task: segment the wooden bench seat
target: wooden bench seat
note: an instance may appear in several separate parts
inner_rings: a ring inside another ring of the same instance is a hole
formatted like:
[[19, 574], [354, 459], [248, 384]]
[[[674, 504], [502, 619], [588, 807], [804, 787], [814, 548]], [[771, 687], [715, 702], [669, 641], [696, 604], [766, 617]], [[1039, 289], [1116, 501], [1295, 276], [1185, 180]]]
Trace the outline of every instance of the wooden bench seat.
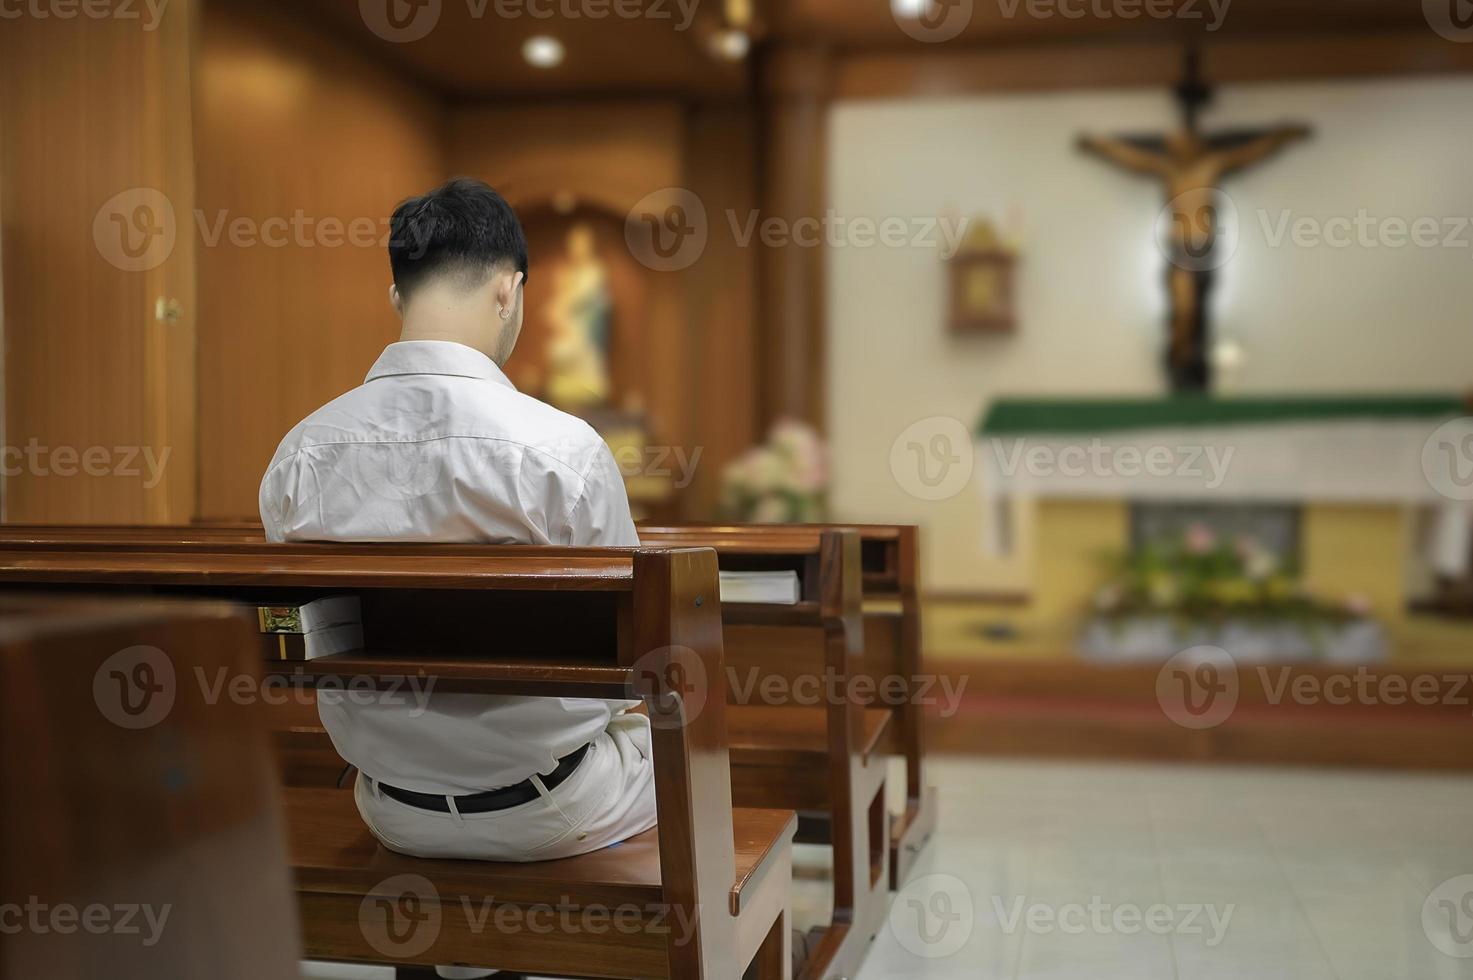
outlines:
[[[433, 861], [437, 886], [479, 901], [484, 898], [516, 903], [553, 905], [568, 900], [570, 883], [577, 883], [581, 900], [615, 906], [622, 904], [657, 905], [663, 901], [658, 834], [654, 829], [616, 845], [573, 858], [525, 863], [448, 860]], [[382, 846], [361, 821], [352, 794], [319, 788], [288, 788], [285, 797], [291, 866], [298, 890], [325, 894], [362, 893], [394, 873], [423, 873], [425, 860], [396, 853]], [[772, 869], [772, 857], [796, 828], [796, 814], [784, 810], [735, 808], [732, 813], [736, 879], [731, 890], [730, 910], [735, 916], [752, 903]]]
[[[362, 824], [351, 793], [320, 789], [287, 789], [285, 806], [291, 869], [302, 915], [314, 924], [305, 934], [305, 954], [310, 958], [343, 961], [382, 962], [384, 937], [363, 926], [375, 900], [387, 903], [379, 915], [409, 895], [422, 906], [415, 913], [434, 923], [433, 936], [419, 941], [407, 931], [396, 936], [406, 955], [395, 960], [399, 965], [494, 964], [505, 971], [548, 971], [581, 976], [671, 977], [667, 948], [671, 937], [690, 927], [667, 901], [662, 879], [658, 830], [652, 830], [614, 846], [575, 857], [551, 861], [516, 863], [419, 859], [385, 849]], [[793, 811], [733, 809], [736, 878], [730, 892], [730, 914], [739, 917], [748, 908], [783, 908], [791, 874], [788, 846], [797, 825]], [[737, 931], [736, 952], [741, 962], [752, 962], [771, 932], [749, 926]], [[550, 925], [555, 916], [588, 923], [586, 941], [573, 943]]]

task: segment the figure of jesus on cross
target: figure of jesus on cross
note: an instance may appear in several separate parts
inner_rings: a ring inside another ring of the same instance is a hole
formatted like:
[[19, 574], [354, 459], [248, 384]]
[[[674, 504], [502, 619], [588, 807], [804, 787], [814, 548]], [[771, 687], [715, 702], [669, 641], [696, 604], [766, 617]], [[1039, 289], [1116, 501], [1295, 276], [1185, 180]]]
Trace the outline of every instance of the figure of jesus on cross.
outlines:
[[1081, 137], [1079, 147], [1123, 168], [1162, 180], [1170, 211], [1166, 247], [1168, 262], [1167, 274], [1171, 318], [1166, 364], [1173, 391], [1206, 391], [1211, 385], [1211, 333], [1207, 303], [1216, 269], [1226, 259], [1219, 254], [1221, 179], [1266, 159], [1288, 143], [1309, 136], [1310, 130], [1303, 125], [1285, 125], [1259, 130], [1239, 130], [1202, 134], [1197, 125], [1198, 110], [1212, 100], [1212, 90], [1199, 79], [1197, 54], [1188, 52], [1186, 77], [1175, 91], [1183, 107], [1184, 127], [1164, 136]]

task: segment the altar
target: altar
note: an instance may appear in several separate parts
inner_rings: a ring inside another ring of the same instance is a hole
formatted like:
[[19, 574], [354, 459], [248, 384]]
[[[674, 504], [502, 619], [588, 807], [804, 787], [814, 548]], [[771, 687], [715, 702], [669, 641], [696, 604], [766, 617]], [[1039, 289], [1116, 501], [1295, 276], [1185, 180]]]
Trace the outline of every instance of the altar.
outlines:
[[[1106, 659], [1152, 659], [1200, 641], [1239, 647], [1272, 660], [1281, 646], [1289, 659], [1369, 657], [1394, 645], [1417, 604], [1448, 580], [1466, 580], [1473, 555], [1473, 485], [1459, 465], [1473, 430], [1463, 398], [1446, 395], [1270, 398], [1178, 395], [1159, 399], [998, 399], [979, 422], [976, 458], [988, 554], [1022, 556], [1029, 571], [1028, 619]], [[1380, 645], [1367, 639], [1369, 627], [1384, 631]]]

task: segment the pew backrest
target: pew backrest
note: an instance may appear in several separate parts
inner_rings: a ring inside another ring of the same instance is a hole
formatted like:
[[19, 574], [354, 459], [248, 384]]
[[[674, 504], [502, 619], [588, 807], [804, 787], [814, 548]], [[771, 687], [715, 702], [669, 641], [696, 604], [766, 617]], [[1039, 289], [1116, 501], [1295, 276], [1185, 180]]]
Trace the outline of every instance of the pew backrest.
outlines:
[[249, 625], [237, 609], [218, 603], [147, 602], [0, 594], [0, 806], [6, 829], [0, 840], [0, 903], [21, 905], [0, 948], [0, 978], [131, 976], [286, 980], [299, 974], [299, 949], [275, 770], [259, 705], [211, 696], [195, 676], [257, 677], [260, 663]]

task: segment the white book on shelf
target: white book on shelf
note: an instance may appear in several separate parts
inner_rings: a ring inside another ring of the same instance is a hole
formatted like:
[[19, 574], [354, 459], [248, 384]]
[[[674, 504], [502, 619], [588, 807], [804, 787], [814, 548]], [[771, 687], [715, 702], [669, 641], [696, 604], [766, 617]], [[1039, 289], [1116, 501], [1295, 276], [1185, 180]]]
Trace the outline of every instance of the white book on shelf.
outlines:
[[719, 575], [721, 600], [725, 603], [797, 604], [801, 600], [799, 578], [795, 571], [759, 571], [745, 572], [721, 571]]
[[358, 622], [320, 628], [306, 633], [292, 633], [278, 632], [261, 634], [263, 653], [266, 660], [300, 662], [363, 649], [363, 626]]

